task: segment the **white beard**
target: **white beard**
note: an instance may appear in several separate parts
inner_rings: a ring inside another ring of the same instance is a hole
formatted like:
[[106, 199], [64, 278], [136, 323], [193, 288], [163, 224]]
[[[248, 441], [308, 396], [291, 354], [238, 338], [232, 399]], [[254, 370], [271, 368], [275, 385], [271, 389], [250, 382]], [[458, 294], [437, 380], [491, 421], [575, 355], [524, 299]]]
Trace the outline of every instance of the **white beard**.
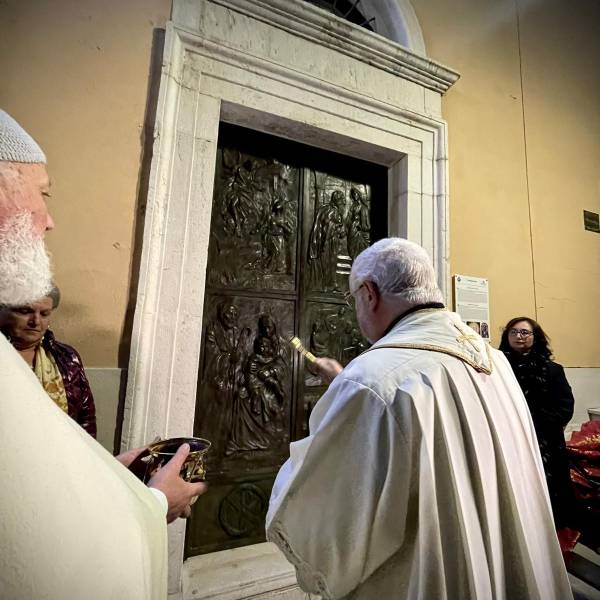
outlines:
[[43, 239], [34, 235], [31, 213], [21, 213], [0, 224], [0, 305], [20, 305], [32, 303], [47, 295], [52, 288], [52, 275], [49, 256], [46, 250]]

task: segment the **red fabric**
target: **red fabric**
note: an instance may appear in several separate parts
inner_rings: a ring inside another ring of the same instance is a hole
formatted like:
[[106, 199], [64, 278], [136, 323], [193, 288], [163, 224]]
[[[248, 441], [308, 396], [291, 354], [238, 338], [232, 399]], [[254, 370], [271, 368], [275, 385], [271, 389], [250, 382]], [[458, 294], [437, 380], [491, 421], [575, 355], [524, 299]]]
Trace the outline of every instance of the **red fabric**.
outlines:
[[50, 352], [56, 362], [59, 371], [63, 379], [68, 405], [68, 414], [95, 439], [97, 432], [94, 398], [86, 376], [80, 355], [74, 348], [66, 344], [56, 341], [52, 332], [48, 329], [43, 340], [43, 345], [46, 351]]
[[570, 464], [570, 472], [577, 500], [581, 510], [581, 542], [596, 550], [600, 547], [600, 420], [593, 420], [583, 424], [580, 431], [573, 432], [571, 439], [567, 443], [567, 448]]
[[573, 529], [567, 528], [562, 528], [557, 531], [557, 534], [561, 550], [563, 554], [570, 552], [574, 549], [581, 535], [580, 532]]

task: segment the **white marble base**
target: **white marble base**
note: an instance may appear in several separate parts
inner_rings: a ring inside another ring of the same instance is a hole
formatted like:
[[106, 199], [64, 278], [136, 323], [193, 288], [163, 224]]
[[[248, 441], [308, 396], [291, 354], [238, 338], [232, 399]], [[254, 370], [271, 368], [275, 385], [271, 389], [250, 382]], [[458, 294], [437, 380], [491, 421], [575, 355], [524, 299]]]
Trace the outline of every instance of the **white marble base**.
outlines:
[[239, 600], [249, 598], [288, 600], [305, 600], [308, 596], [298, 588], [294, 570], [274, 544], [263, 543], [256, 545], [213, 553], [188, 559], [183, 566], [183, 600]]
[[600, 407], [596, 408], [592, 408], [588, 409], [588, 413], [590, 420], [600, 420]]
[[590, 409], [600, 411], [600, 368], [566, 368], [565, 371], [566, 376], [572, 388], [575, 399], [575, 406], [573, 418], [567, 426], [566, 431], [567, 437], [570, 437], [570, 432], [580, 429], [581, 424], [591, 419]]

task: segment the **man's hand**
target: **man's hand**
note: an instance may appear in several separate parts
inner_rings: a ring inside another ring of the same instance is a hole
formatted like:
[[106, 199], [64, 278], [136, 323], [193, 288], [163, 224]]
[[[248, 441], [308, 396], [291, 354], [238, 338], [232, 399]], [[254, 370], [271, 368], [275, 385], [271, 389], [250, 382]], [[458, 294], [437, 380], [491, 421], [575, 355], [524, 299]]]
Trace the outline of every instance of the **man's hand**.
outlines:
[[178, 450], [171, 460], [158, 470], [148, 482], [148, 486], [161, 490], [165, 495], [168, 502], [167, 523], [170, 523], [179, 517], [188, 518], [191, 514], [191, 506], [195, 501], [197, 497], [205, 492], [207, 488], [206, 484], [201, 482], [195, 483], [186, 483], [179, 475], [182, 466], [190, 452], [190, 448], [188, 444], [183, 444]]
[[333, 380], [343, 369], [342, 365], [334, 359], [328, 358], [317, 358], [316, 363], [310, 363], [307, 365], [310, 371], [315, 374], [318, 375], [325, 384], [330, 384]]
[[[132, 462], [143, 452], [148, 449], [149, 445], [129, 450], [120, 454], [114, 457], [126, 467], [129, 468]], [[152, 444], [161, 441], [160, 436], [156, 436], [152, 442]]]
[[132, 462], [145, 450], [146, 450], [148, 446], [144, 446], [127, 451], [120, 454], [114, 457], [126, 467], [129, 467]]

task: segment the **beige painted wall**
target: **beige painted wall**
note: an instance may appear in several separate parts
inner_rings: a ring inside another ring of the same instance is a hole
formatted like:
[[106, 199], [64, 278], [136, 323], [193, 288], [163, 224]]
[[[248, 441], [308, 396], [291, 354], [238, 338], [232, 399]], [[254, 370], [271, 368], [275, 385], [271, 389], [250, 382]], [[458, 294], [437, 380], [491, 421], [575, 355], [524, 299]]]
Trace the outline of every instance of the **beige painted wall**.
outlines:
[[[49, 246], [54, 255], [57, 281], [63, 291], [63, 303], [55, 315], [53, 326], [58, 336], [79, 349], [86, 365], [98, 367], [117, 366], [130, 285], [143, 126], [147, 95], [153, 28], [163, 28], [170, 13], [170, 0], [6, 0], [0, 3], [0, 74], [0, 105], [33, 133], [47, 154], [52, 184], [51, 208], [57, 227], [48, 237]], [[121, 357], [121, 366], [127, 366], [126, 358]]]
[[575, 3], [562, 0], [413, 0], [430, 57], [460, 70], [462, 77], [443, 100], [443, 113], [449, 124], [451, 217], [451, 271], [490, 279], [493, 342], [498, 344], [502, 325], [511, 317], [524, 314], [538, 319], [551, 337], [558, 361], [570, 367], [600, 367], [600, 321], [596, 315], [600, 300], [600, 235], [583, 230], [583, 208], [600, 212], [600, 34], [600, 5], [594, 0], [582, 0]]
[[[600, 111], [600, 35], [600, 6], [596, 0], [429, 0], [413, 0], [430, 56], [459, 70], [463, 76], [444, 99], [443, 109], [450, 128], [451, 256], [453, 272], [488, 277], [491, 285], [492, 332], [496, 344], [502, 324], [517, 313], [537, 315], [553, 339], [558, 359], [570, 367], [600, 367], [600, 323], [594, 312], [600, 301], [600, 235], [582, 231], [582, 208], [600, 211]], [[131, 280], [143, 130], [153, 30], [164, 26], [170, 10], [170, 0], [28, 0], [4, 0], [0, 5], [0, 20], [4, 25], [0, 43], [0, 104], [34, 133], [48, 154], [53, 184], [52, 208], [58, 229], [48, 236], [65, 300], [54, 320], [57, 334], [77, 347], [90, 367], [127, 367], [126, 355], [120, 353]]]
[[501, 323], [518, 309], [511, 304], [517, 297], [522, 307], [519, 311], [531, 314], [534, 310], [534, 299], [527, 201], [527, 192], [519, 68], [518, 38], [515, 24], [513, 0], [477, 1], [414, 0], [413, 4], [420, 20], [429, 56], [457, 68], [462, 77], [443, 100], [443, 114], [449, 124], [451, 272], [488, 278], [491, 286], [492, 336], [495, 343]]
[[574, 3], [551, 1], [542, 4], [520, 0], [520, 15], [523, 64], [523, 86], [537, 305], [539, 319], [548, 329], [555, 342], [558, 359], [569, 366], [600, 367], [600, 235], [583, 230], [583, 209], [600, 212], [600, 3], [594, 0], [585, 0]]

